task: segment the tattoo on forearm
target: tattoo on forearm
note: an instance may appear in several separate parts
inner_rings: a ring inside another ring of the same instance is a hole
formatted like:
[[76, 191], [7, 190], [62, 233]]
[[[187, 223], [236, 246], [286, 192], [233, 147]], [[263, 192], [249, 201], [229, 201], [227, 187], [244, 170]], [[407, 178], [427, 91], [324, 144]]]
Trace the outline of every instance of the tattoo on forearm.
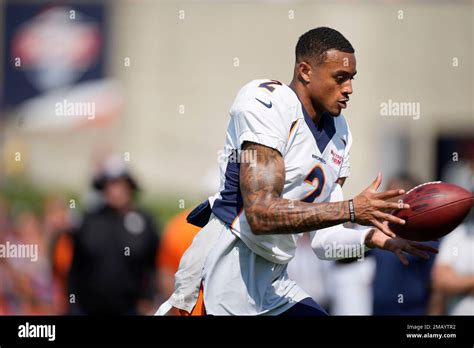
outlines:
[[240, 172], [240, 186], [243, 199], [245, 213], [253, 232], [260, 234], [286, 234], [307, 232], [340, 224], [349, 221], [349, 215], [347, 202], [326, 203], [308, 203], [281, 198], [285, 180], [284, 160], [278, 151], [268, 147], [250, 142], [245, 142], [241, 151], [254, 151], [256, 155], [256, 165], [251, 166], [246, 162], [241, 163]]

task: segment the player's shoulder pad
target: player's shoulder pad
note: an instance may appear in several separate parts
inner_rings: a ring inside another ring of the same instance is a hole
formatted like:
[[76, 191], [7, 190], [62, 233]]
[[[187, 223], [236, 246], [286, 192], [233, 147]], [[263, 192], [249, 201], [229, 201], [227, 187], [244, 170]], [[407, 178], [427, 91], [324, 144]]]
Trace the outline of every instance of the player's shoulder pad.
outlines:
[[286, 85], [278, 80], [266, 79], [256, 79], [258, 80], [253, 80], [244, 85], [239, 91], [232, 106], [231, 111], [251, 110], [256, 112], [269, 113], [278, 113], [283, 118], [295, 118], [296, 114], [295, 111], [299, 102], [294, 92]]

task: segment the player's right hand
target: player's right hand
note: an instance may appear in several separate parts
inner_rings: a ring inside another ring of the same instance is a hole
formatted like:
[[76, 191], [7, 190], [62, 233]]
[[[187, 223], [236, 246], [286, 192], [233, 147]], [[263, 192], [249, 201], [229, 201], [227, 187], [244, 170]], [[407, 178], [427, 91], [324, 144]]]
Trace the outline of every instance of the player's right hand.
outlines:
[[391, 238], [377, 229], [372, 229], [366, 236], [365, 244], [370, 248], [378, 248], [389, 251], [396, 255], [406, 267], [409, 263], [408, 259], [405, 254], [405, 253], [420, 257], [424, 259], [429, 259], [429, 253], [437, 254], [439, 249], [421, 243], [404, 239], [400, 237]]
[[390, 214], [387, 212], [396, 209], [408, 209], [409, 205], [404, 203], [390, 202], [388, 200], [406, 193], [403, 189], [396, 189], [383, 192], [376, 192], [382, 181], [382, 175], [379, 173], [373, 183], [353, 199], [355, 216], [356, 223], [367, 226], [374, 226], [387, 235], [393, 238], [396, 237], [395, 233], [391, 231], [387, 224], [382, 223], [385, 221], [401, 225], [406, 224], [404, 220]]

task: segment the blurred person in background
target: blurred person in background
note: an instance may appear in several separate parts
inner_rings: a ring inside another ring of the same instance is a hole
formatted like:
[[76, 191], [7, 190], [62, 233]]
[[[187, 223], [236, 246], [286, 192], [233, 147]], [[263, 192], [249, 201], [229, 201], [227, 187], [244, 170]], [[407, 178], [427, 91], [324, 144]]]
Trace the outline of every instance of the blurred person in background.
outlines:
[[69, 299], [71, 303], [71, 314], [86, 315], [126, 315], [147, 314], [152, 312], [155, 293], [155, 263], [158, 244], [158, 235], [153, 218], [135, 206], [134, 198], [138, 187], [136, 182], [127, 171], [122, 161], [112, 157], [106, 164], [102, 173], [95, 178], [94, 187], [103, 193], [105, 204], [94, 211], [86, 213], [80, 225], [72, 234], [73, 248], [73, 256], [69, 280]]
[[[428, 310], [428, 305], [431, 291], [430, 280], [431, 272], [435, 258], [433, 255], [427, 260], [410, 255], [406, 255], [410, 263], [409, 267], [405, 266], [399, 262], [397, 258], [388, 253], [383, 253], [376, 249], [372, 251], [375, 258], [376, 266], [373, 281], [373, 315], [426, 315]], [[406, 173], [402, 173], [388, 180], [386, 189], [401, 188], [407, 191], [421, 183], [412, 176]], [[439, 243], [434, 241], [425, 243], [436, 248]]]
[[[163, 297], [160, 302], [170, 297], [174, 290], [174, 275], [178, 270], [180, 261], [182, 256], [191, 244], [195, 236], [201, 229], [193, 224], [188, 223], [187, 218], [192, 209], [188, 209], [175, 215], [167, 224], [160, 240], [160, 247], [157, 260], [159, 272], [159, 283], [160, 292]], [[210, 167], [198, 183], [205, 194], [209, 195], [216, 191], [220, 183], [220, 175], [218, 167]], [[199, 301], [190, 313], [174, 308], [167, 315], [181, 315], [186, 316], [190, 314], [194, 316], [205, 315], [205, 309]], [[203, 295], [202, 288], [198, 296]]]
[[[12, 287], [12, 283], [10, 275], [10, 268], [6, 258], [0, 258], [0, 315], [5, 315], [9, 314], [10, 310], [9, 305], [9, 301]], [[9, 217], [9, 207], [7, 201], [0, 197], [0, 244], [4, 245], [6, 241], [13, 233], [12, 228], [13, 230], [12, 224]]]
[[0, 196], [0, 241], [2, 240], [2, 236], [4, 236], [7, 232], [7, 231], [11, 230], [11, 222], [9, 218], [8, 213], [9, 210], [7, 202]]
[[[174, 275], [178, 270], [181, 257], [191, 244], [194, 237], [201, 229], [187, 222], [186, 218], [191, 210], [187, 210], [178, 214], [171, 219], [166, 226], [160, 241], [160, 247], [157, 259], [157, 264], [159, 271], [159, 280], [158, 285], [161, 293], [164, 299], [168, 298], [173, 293], [174, 287]], [[196, 306], [193, 311], [192, 315], [204, 315], [203, 306]], [[182, 311], [181, 313], [175, 309], [168, 314], [173, 315], [187, 314], [187, 312]]]
[[49, 254], [52, 264], [53, 277], [55, 293], [54, 294], [54, 300], [57, 313], [62, 314], [66, 314], [69, 309], [68, 307], [69, 303], [67, 297], [67, 279], [72, 259], [72, 251], [71, 230], [73, 217], [64, 197], [58, 194], [50, 194], [45, 200], [43, 211], [44, 211], [43, 224], [49, 247]]
[[55, 314], [54, 299], [53, 297], [54, 289], [51, 262], [48, 253], [47, 241], [42, 228], [40, 219], [31, 212], [27, 210], [19, 213], [15, 221], [14, 233], [6, 239], [10, 244], [16, 247], [28, 245], [37, 248], [34, 258], [22, 257], [9, 257], [6, 259], [7, 297], [7, 303], [9, 314], [34, 315]]
[[474, 315], [474, 215], [471, 210], [470, 215], [466, 221], [445, 237], [443, 238], [433, 270], [432, 278], [433, 286], [440, 294], [437, 299], [442, 307], [433, 308], [431, 314], [466, 315]]
[[[435, 262], [432, 275], [432, 281], [434, 289], [438, 291], [438, 296], [432, 298], [432, 303], [431, 314], [466, 315], [474, 315], [474, 213], [472, 208], [470, 213], [463, 223], [452, 232], [443, 238], [439, 250], [439, 254]], [[465, 147], [468, 159], [449, 165], [444, 171], [443, 180], [449, 182], [459, 185], [474, 193], [474, 142], [469, 146]]]
[[52, 250], [54, 236], [65, 231], [69, 227], [66, 207], [62, 208], [66, 215], [59, 212], [57, 203], [64, 200], [58, 195], [52, 195], [44, 201], [43, 216], [37, 216], [24, 206], [16, 215], [12, 223], [9, 218], [10, 209], [6, 201], [0, 200], [0, 242], [6, 249], [8, 246], [17, 248], [30, 247], [37, 248], [37, 254], [34, 258], [22, 257], [6, 257], [0, 259], [0, 313], [8, 315], [33, 315], [56, 314], [65, 313], [60, 308], [63, 296], [62, 288], [54, 279], [51, 250]]
[[43, 227], [46, 239], [48, 243], [48, 251], [51, 255], [54, 251], [54, 247], [57, 241], [63, 234], [71, 229], [71, 215], [65, 199], [61, 194], [50, 194], [44, 199], [43, 210]]

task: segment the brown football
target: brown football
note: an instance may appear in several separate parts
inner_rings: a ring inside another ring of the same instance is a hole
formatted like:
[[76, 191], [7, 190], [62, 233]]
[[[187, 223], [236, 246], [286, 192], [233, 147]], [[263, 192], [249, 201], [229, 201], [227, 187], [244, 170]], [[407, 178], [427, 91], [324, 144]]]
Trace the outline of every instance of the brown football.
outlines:
[[451, 232], [462, 222], [469, 212], [473, 203], [473, 197], [471, 193], [463, 188], [455, 185], [442, 182], [430, 182], [418, 186], [412, 189], [400, 198], [403, 202], [410, 205], [410, 209], [395, 210], [392, 214], [406, 221], [406, 225], [389, 224], [389, 227], [398, 235], [403, 238], [416, 241], [425, 241], [437, 239]]

